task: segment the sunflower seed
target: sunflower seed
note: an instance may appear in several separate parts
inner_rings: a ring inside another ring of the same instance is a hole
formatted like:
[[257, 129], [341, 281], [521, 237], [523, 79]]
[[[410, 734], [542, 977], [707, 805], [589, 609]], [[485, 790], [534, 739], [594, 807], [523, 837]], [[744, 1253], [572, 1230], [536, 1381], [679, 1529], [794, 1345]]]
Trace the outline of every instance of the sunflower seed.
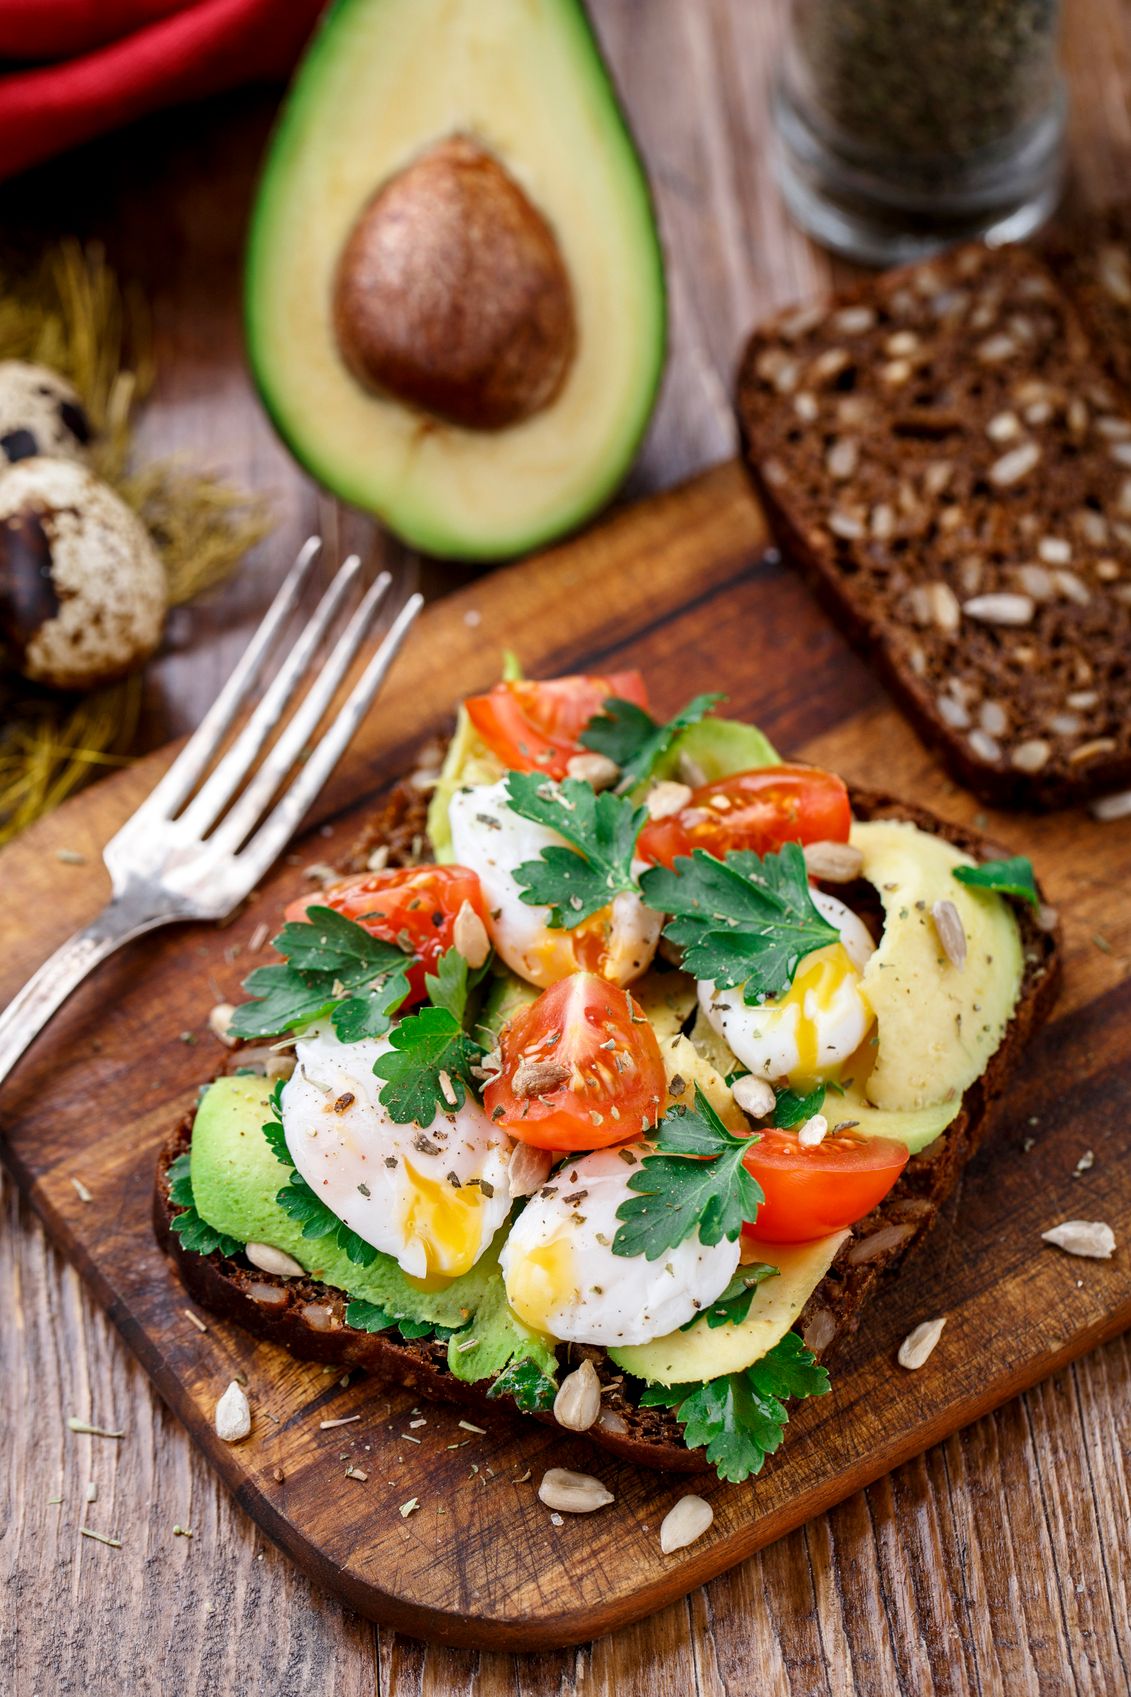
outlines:
[[1058, 537], [1046, 536], [1039, 541], [1037, 549], [1039, 558], [1048, 565], [1063, 566], [1068, 565], [1072, 555], [1071, 544], [1066, 540]]
[[251, 1430], [251, 1416], [249, 1403], [244, 1389], [233, 1379], [216, 1404], [214, 1419], [217, 1436], [226, 1443], [236, 1443], [247, 1437]]
[[665, 1517], [660, 1528], [660, 1545], [662, 1553], [668, 1554], [688, 1546], [699, 1538], [710, 1528], [714, 1518], [712, 1506], [697, 1494], [687, 1494], [678, 1501]]
[[1124, 790], [1101, 798], [1092, 803], [1090, 809], [1093, 818], [1101, 822], [1109, 822], [1126, 817], [1131, 816], [1131, 790]]
[[899, 1349], [897, 1359], [900, 1365], [909, 1370], [916, 1370], [924, 1364], [938, 1343], [946, 1322], [945, 1316], [921, 1323], [915, 1327], [904, 1340]]
[[464, 899], [457, 914], [452, 930], [452, 944], [470, 967], [474, 970], [485, 964], [491, 948], [489, 936], [481, 918], [468, 901]]
[[1040, 738], [1026, 739], [1014, 748], [1011, 754], [1011, 764], [1019, 771], [1033, 773], [1041, 769], [1047, 762], [1051, 754], [1051, 748], [1048, 742]]
[[1034, 469], [1041, 457], [1041, 448], [1037, 443], [1030, 441], [1021, 444], [996, 460], [989, 469], [989, 480], [999, 487], [1009, 486], [1018, 481]]
[[859, 849], [850, 844], [835, 841], [819, 840], [802, 846], [807, 871], [810, 875], [824, 881], [836, 883], [849, 882], [859, 877], [864, 857]]
[[1041, 1233], [1042, 1240], [1058, 1247], [1070, 1254], [1083, 1258], [1110, 1259], [1115, 1249], [1115, 1238], [1111, 1227], [1104, 1222], [1069, 1220]]
[[208, 1020], [209, 1029], [225, 1046], [234, 1046], [236, 1039], [230, 1035], [230, 1027], [236, 1009], [229, 1003], [221, 1003], [214, 1006], [209, 1013]]
[[692, 799], [692, 789], [686, 784], [668, 780], [663, 780], [655, 784], [645, 797], [645, 804], [650, 818], [654, 820], [671, 816], [681, 811]]
[[512, 1198], [519, 1198], [532, 1195], [544, 1186], [551, 1170], [552, 1160], [551, 1152], [523, 1143], [517, 1143], [510, 1157], [508, 1168], [509, 1187]]
[[826, 457], [826, 469], [833, 480], [842, 481], [852, 478], [857, 468], [859, 452], [856, 442], [850, 438], [843, 438], [834, 442]]
[[828, 1132], [828, 1120], [823, 1114], [815, 1114], [803, 1123], [798, 1132], [798, 1141], [803, 1147], [810, 1148], [819, 1146]]
[[549, 1508], [571, 1513], [589, 1513], [615, 1501], [614, 1495], [595, 1477], [561, 1468], [551, 1468], [544, 1474], [538, 1489], [539, 1499]]
[[560, 1426], [573, 1431], [586, 1431], [596, 1423], [601, 1410], [601, 1384], [591, 1361], [587, 1359], [563, 1380], [554, 1401], [553, 1410], [555, 1419]]
[[953, 901], [944, 899], [935, 902], [931, 908], [932, 917], [941, 947], [948, 960], [960, 972], [964, 969], [967, 953], [967, 938], [961, 917]]
[[732, 1086], [732, 1096], [737, 1106], [745, 1113], [756, 1119], [763, 1118], [773, 1111], [776, 1099], [773, 1089], [768, 1083], [748, 1073], [735, 1080]]
[[249, 1261], [261, 1270], [284, 1278], [305, 1276], [305, 1270], [293, 1257], [274, 1246], [266, 1243], [252, 1241], [245, 1245], [245, 1252]]
[[989, 422], [986, 428], [986, 433], [994, 443], [1002, 444], [1015, 438], [1021, 433], [1021, 422], [1014, 413], [1006, 411], [995, 415]]
[[963, 604], [963, 611], [969, 616], [981, 622], [1009, 626], [1023, 626], [1031, 621], [1035, 610], [1033, 600], [1028, 595], [997, 592], [974, 597]]

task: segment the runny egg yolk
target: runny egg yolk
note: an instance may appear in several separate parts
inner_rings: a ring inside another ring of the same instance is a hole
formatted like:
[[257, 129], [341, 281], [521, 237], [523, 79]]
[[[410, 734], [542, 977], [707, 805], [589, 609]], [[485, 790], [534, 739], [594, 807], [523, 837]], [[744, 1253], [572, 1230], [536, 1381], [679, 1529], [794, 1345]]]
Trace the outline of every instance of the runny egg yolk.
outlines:
[[577, 1304], [579, 1297], [573, 1262], [573, 1252], [567, 1237], [560, 1236], [530, 1250], [509, 1271], [506, 1284], [509, 1305], [524, 1323], [539, 1331], [548, 1332], [550, 1316]]
[[780, 1011], [794, 1006], [798, 1011], [794, 1038], [798, 1055], [797, 1076], [802, 1079], [815, 1079], [821, 1071], [820, 1044], [821, 1016], [830, 1014], [839, 991], [847, 984], [854, 985], [870, 1022], [874, 1015], [859, 984], [860, 975], [843, 943], [836, 943], [815, 952], [801, 962], [788, 993], [773, 1004]]
[[406, 1243], [416, 1239], [423, 1247], [428, 1273], [456, 1277], [470, 1270], [479, 1255], [482, 1235], [480, 1216], [484, 1199], [478, 1185], [464, 1185], [457, 1189], [447, 1181], [426, 1178], [405, 1158], [404, 1167], [411, 1189], [402, 1209], [401, 1224]]

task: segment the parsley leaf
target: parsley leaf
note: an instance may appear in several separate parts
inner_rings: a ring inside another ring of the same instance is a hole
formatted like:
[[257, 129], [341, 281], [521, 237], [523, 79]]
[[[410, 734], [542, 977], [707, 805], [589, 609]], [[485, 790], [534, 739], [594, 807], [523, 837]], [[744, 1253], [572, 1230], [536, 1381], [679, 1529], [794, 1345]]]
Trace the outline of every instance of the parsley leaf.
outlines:
[[735, 1136], [726, 1128], [697, 1084], [694, 1110], [680, 1104], [670, 1108], [658, 1125], [657, 1153], [647, 1155], [626, 1182], [638, 1194], [619, 1204], [616, 1217], [621, 1221], [611, 1248], [619, 1256], [643, 1255], [653, 1261], [697, 1232], [701, 1243], [711, 1247], [724, 1237], [733, 1242], [745, 1221], [753, 1221], [765, 1194], [743, 1165], [743, 1158], [754, 1139]]
[[362, 1299], [350, 1298], [347, 1303], [345, 1322], [352, 1327], [372, 1333], [380, 1332], [395, 1326], [403, 1339], [431, 1338], [446, 1339], [452, 1335], [453, 1329], [430, 1322], [396, 1317], [387, 1313], [381, 1305]]
[[775, 1090], [776, 1102], [771, 1121], [773, 1127], [785, 1129], [801, 1124], [820, 1112], [825, 1102], [826, 1088], [825, 1083], [817, 1083], [809, 1093], [800, 1094], [787, 1087]]
[[206, 1256], [217, 1249], [223, 1256], [231, 1256], [241, 1251], [245, 1245], [239, 1240], [214, 1229], [196, 1211], [190, 1173], [190, 1155], [187, 1151], [174, 1160], [168, 1169], [170, 1201], [182, 1210], [170, 1221], [170, 1229], [179, 1236], [184, 1248]]
[[352, 989], [372, 982], [376, 977], [404, 964], [404, 951], [396, 945], [373, 936], [359, 923], [326, 906], [310, 906], [305, 921], [288, 922], [272, 943], [297, 972], [328, 973], [346, 989]]
[[747, 1317], [757, 1286], [768, 1279], [779, 1276], [779, 1269], [767, 1263], [750, 1263], [739, 1267], [731, 1281], [715, 1302], [703, 1308], [679, 1329], [686, 1331], [706, 1320], [708, 1327], [713, 1329], [725, 1324], [739, 1324]]
[[551, 828], [575, 846], [552, 845], [542, 850], [540, 858], [522, 864], [513, 873], [526, 903], [551, 907], [550, 928], [572, 928], [608, 905], [618, 892], [639, 890], [631, 868], [636, 840], [647, 816], [645, 809], [610, 791], [597, 794], [589, 784], [568, 778], [558, 785], [539, 774], [511, 772], [507, 780], [509, 807], [522, 817]]
[[557, 1390], [554, 1381], [544, 1374], [536, 1362], [528, 1357], [521, 1357], [511, 1361], [485, 1391], [488, 1398], [493, 1399], [506, 1395], [511, 1395], [520, 1411], [530, 1413], [552, 1408]]
[[958, 866], [953, 869], [953, 876], [961, 883], [968, 886], [1014, 896], [1028, 902], [1035, 909], [1039, 908], [1040, 900], [1032, 864], [1026, 856], [1016, 856], [1006, 859], [986, 861], [976, 866]]
[[282, 1090], [285, 1082], [281, 1077], [276, 1082], [269, 1099], [269, 1106], [272, 1118], [262, 1126], [263, 1134], [276, 1157], [280, 1162], [290, 1168], [295, 1167], [285, 1139], [281, 1105]]
[[489, 969], [489, 960], [476, 970], [469, 969], [467, 960], [452, 946], [440, 956], [436, 964], [436, 973], [425, 973], [425, 986], [429, 1001], [435, 1007], [445, 1009], [463, 1027], [466, 1023], [468, 1003], [471, 991], [477, 987]]
[[817, 1364], [796, 1333], [790, 1332], [749, 1369], [698, 1385], [648, 1386], [640, 1397], [642, 1406], [672, 1406], [689, 1448], [702, 1448], [722, 1479], [737, 1483], [759, 1472], [767, 1455], [777, 1452], [789, 1419], [783, 1400], [791, 1396], [799, 1398], [826, 1394], [830, 1388], [827, 1371]]
[[379, 1252], [363, 1239], [334, 1213], [295, 1169], [289, 1180], [276, 1195], [275, 1200], [287, 1217], [301, 1225], [303, 1238], [320, 1239], [332, 1236], [335, 1244], [344, 1250], [349, 1260], [356, 1265], [370, 1266]]
[[[347, 1043], [363, 1036], [384, 1035], [391, 1016], [407, 992], [406, 955], [399, 947], [370, 935], [363, 926], [328, 907], [313, 906], [305, 921], [287, 922], [273, 942], [287, 963], [256, 968], [242, 986], [256, 999], [236, 1008], [230, 1027], [231, 1034], [245, 1038], [280, 1035], [330, 1013], [338, 1036]], [[363, 991], [363, 995], [342, 1001], [342, 992]]]
[[623, 792], [648, 778], [679, 732], [698, 722], [725, 697], [720, 694], [702, 694], [695, 697], [668, 722], [660, 725], [647, 711], [630, 701], [616, 697], [606, 699], [601, 712], [590, 719], [578, 739], [584, 747], [607, 756], [621, 768], [622, 776], [618, 788]]
[[[390, 1033], [391, 1049], [374, 1063], [374, 1073], [387, 1081], [380, 1093], [380, 1099], [396, 1123], [429, 1126], [437, 1114], [449, 1114], [462, 1106], [469, 1091], [474, 1091], [471, 1068], [478, 1064], [483, 1052], [481, 1046], [464, 1032], [459, 1021], [448, 1007], [424, 1006], [398, 1023]], [[439, 1074], [444, 1073], [450, 1086], [450, 1096], [445, 1093]]]
[[333, 1004], [330, 1015], [335, 1034], [344, 1043], [352, 1043], [368, 1037], [384, 1036], [389, 1030], [395, 1016], [409, 992], [409, 982], [403, 954], [398, 965], [377, 983]]
[[243, 1038], [277, 1036], [315, 1020], [332, 1007], [332, 986], [322, 974], [303, 975], [289, 966], [276, 964], [256, 968], [243, 983], [243, 987], [255, 1000], [240, 1005], [235, 1009], [229, 1028], [231, 1035]]
[[712, 980], [720, 989], [743, 984], [746, 1004], [786, 991], [803, 956], [837, 941], [839, 934], [812, 901], [803, 854], [797, 843], [786, 843], [780, 852], [760, 857], [751, 851], [731, 851], [722, 862], [699, 848], [689, 857], [676, 857], [673, 870], [656, 866], [643, 873], [641, 884], [646, 902], [651, 908], [674, 915], [663, 934], [684, 950], [683, 968], [696, 978]]

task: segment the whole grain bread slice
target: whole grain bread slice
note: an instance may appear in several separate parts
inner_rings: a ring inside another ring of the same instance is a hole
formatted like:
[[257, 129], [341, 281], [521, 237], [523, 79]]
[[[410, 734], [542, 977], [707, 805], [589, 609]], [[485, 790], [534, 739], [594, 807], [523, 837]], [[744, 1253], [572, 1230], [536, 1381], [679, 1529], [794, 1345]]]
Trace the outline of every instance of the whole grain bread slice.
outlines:
[[1043, 259], [1020, 248], [990, 250], [979, 244], [877, 279], [830, 302], [787, 312], [755, 331], [745, 350], [737, 380], [737, 409], [746, 463], [783, 550], [806, 576], [847, 638], [867, 653], [925, 740], [938, 749], [961, 782], [996, 804], [1057, 806], [1127, 786], [1131, 779], [1131, 403], [1098, 354], [1075, 307]]
[[[1060, 977], [1060, 943], [1054, 915], [1020, 914], [1025, 965], [1021, 993], [1003, 1041], [981, 1078], [966, 1091], [960, 1113], [936, 1145], [911, 1159], [892, 1192], [854, 1229], [795, 1326], [809, 1347], [827, 1363], [857, 1330], [867, 1302], [926, 1236], [965, 1165], [986, 1136], [1027, 1040], [1051, 1012]], [[510, 1397], [488, 1399], [486, 1384], [466, 1384], [449, 1372], [445, 1342], [408, 1340], [357, 1330], [346, 1323], [344, 1294], [310, 1279], [286, 1279], [254, 1269], [242, 1256], [201, 1255], [187, 1249], [170, 1225], [178, 1210], [169, 1195], [169, 1166], [190, 1146], [191, 1116], [170, 1132], [157, 1161], [153, 1219], [158, 1240], [175, 1263], [186, 1288], [201, 1305], [303, 1359], [361, 1368], [418, 1394], [486, 1412], [514, 1403]], [[667, 1409], [639, 1407], [633, 1389], [600, 1349], [577, 1347], [567, 1353], [572, 1363], [588, 1356], [605, 1387], [599, 1423], [588, 1434], [597, 1445], [637, 1464], [674, 1472], [708, 1471], [701, 1453], [686, 1448], [678, 1422]], [[421, 790], [400, 784], [367, 827], [343, 870], [364, 870], [375, 850], [387, 851], [390, 865], [406, 862], [423, 836], [425, 806]], [[936, 833], [978, 859], [993, 858], [1004, 851], [986, 838], [877, 792], [857, 790], [851, 795], [855, 817], [862, 819], [902, 819]], [[551, 1413], [534, 1416], [552, 1425]]]

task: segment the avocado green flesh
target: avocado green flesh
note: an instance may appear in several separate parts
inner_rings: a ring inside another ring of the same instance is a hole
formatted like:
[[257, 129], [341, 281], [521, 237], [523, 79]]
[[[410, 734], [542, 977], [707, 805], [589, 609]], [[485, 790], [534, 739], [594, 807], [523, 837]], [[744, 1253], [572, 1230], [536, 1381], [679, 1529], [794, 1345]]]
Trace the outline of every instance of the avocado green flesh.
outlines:
[[[648, 185], [580, 0], [340, 0], [329, 11], [295, 78], [268, 154], [253, 214], [245, 280], [246, 331], [252, 371], [277, 428], [303, 466], [338, 495], [376, 514], [407, 541], [434, 554], [479, 559], [502, 557], [536, 546], [577, 526], [609, 498], [628, 468], [651, 411], [663, 365], [667, 319], [662, 257]], [[363, 389], [343, 364], [331, 324], [332, 279], [340, 251], [358, 215], [380, 185], [431, 145], [455, 134], [471, 135], [513, 175], [554, 230], [571, 281], [578, 329], [577, 350], [559, 393], [541, 412], [503, 431], [471, 431], [433, 420]]]
[[706, 782], [767, 766], [780, 764], [780, 757], [768, 739], [757, 727], [743, 722], [710, 716], [679, 732], [655, 769], [655, 778], [666, 779], [678, 777], [682, 755], [699, 768]]
[[[1016, 916], [1005, 898], [965, 886], [953, 876], [955, 868], [972, 862], [949, 842], [900, 821], [857, 822], [850, 839], [863, 855], [862, 875], [877, 889], [885, 909], [884, 933], [862, 976], [861, 988], [876, 1014], [878, 1039], [875, 1062], [864, 1086], [868, 1102], [879, 1110], [916, 1112], [941, 1105], [959, 1107], [964, 1091], [977, 1079], [1000, 1044], [1020, 993], [1023, 973], [1022, 945]], [[952, 904], [966, 936], [966, 959], [962, 968], [952, 964], [942, 949], [931, 910], [942, 901]]]

